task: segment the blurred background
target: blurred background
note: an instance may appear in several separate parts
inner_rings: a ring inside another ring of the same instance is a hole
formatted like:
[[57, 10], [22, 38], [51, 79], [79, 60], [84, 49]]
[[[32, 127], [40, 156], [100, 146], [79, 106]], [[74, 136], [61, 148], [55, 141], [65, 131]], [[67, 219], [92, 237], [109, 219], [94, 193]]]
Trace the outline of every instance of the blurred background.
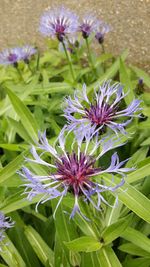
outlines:
[[45, 41], [38, 31], [39, 23], [39, 18], [47, 7], [62, 5], [62, 4], [72, 9], [82, 16], [82, 14], [89, 13], [93, 13], [99, 18], [103, 20], [112, 27], [111, 33], [107, 34], [105, 41], [106, 51], [111, 52], [115, 55], [120, 54], [124, 49], [129, 48], [129, 54], [128, 61], [144, 69], [150, 73], [149, 62], [150, 64], [150, 1], [148, 0], [87, 0], [66, 0], [62, 1], [46, 0], [0, 0], [0, 16], [1, 20], [0, 31], [0, 45], [1, 49], [11, 46], [21, 45], [26, 43], [38, 45], [42, 50], [45, 46]]

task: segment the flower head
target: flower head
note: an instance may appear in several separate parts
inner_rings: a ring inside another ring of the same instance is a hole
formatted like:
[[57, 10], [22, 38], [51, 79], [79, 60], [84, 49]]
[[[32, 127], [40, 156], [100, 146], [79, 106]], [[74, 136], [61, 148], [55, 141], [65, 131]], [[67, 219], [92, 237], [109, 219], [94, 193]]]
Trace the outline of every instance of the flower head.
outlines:
[[[5, 236], [4, 233], [6, 229], [10, 228], [15, 224], [12, 222], [10, 222], [10, 218], [9, 217], [5, 217], [3, 213], [1, 211], [0, 214], [0, 242], [2, 242]], [[1, 247], [0, 250], [1, 252]]]
[[75, 91], [74, 98], [73, 100], [70, 96], [66, 98], [66, 107], [64, 111], [66, 117], [68, 121], [68, 130], [77, 130], [85, 132], [90, 128], [93, 129], [93, 133], [98, 131], [104, 129], [104, 127], [108, 127], [116, 133], [120, 132], [124, 134], [126, 133], [125, 126], [129, 124], [133, 117], [138, 117], [141, 109], [139, 106], [141, 101], [137, 99], [133, 100], [130, 105], [123, 109], [120, 108], [121, 100], [127, 95], [123, 92], [123, 88], [120, 83], [116, 83], [111, 86], [110, 81], [104, 82], [102, 86], [99, 86], [98, 92], [95, 91], [94, 98], [91, 102], [87, 95], [86, 87], [84, 84], [82, 92]]
[[96, 33], [98, 30], [101, 22], [95, 18], [95, 17], [91, 15], [88, 15], [84, 17], [82, 22], [79, 27], [79, 30], [82, 34], [83, 38], [85, 38], [85, 39], [89, 37], [92, 33]]
[[27, 64], [29, 61], [30, 57], [36, 53], [37, 52], [36, 48], [32, 47], [34, 46], [28, 45], [26, 45], [22, 47], [21, 50], [21, 59], [25, 61]]
[[78, 19], [77, 15], [70, 11], [70, 10], [63, 7], [59, 7], [61, 8], [57, 8], [50, 10], [46, 11], [42, 17], [41, 16], [40, 27], [40, 31], [44, 36], [53, 37], [51, 38], [57, 37], [60, 42], [62, 42], [66, 36], [74, 34], [77, 31], [78, 27]]
[[21, 60], [21, 48], [19, 47], [15, 47], [17, 48], [12, 48], [6, 49], [0, 53], [0, 64], [5, 65], [16, 65], [18, 62], [19, 61]]
[[[104, 191], [114, 191], [119, 187], [123, 185], [124, 181], [123, 177], [125, 172], [127, 172], [132, 169], [122, 168], [122, 165], [127, 161], [120, 162], [117, 153], [112, 154], [111, 163], [108, 168], [96, 167], [97, 161], [109, 150], [118, 146], [118, 140], [103, 139], [99, 141], [97, 136], [96, 139], [95, 137], [91, 147], [90, 141], [93, 136], [91, 131], [87, 131], [85, 136], [81, 134], [76, 136], [71, 146], [71, 152], [66, 150], [67, 142], [66, 142], [68, 134], [65, 136], [65, 127], [61, 132], [58, 138], [58, 147], [53, 147], [49, 144], [45, 133], [39, 136], [39, 142], [37, 148], [41, 150], [41, 154], [38, 154], [35, 147], [31, 148], [32, 158], [26, 158], [27, 162], [44, 165], [48, 170], [47, 175], [43, 176], [34, 173], [26, 167], [23, 167], [20, 174], [26, 181], [25, 185], [26, 187], [25, 193], [28, 194], [28, 199], [30, 200], [35, 196], [42, 194], [41, 198], [39, 202], [43, 203], [46, 201], [53, 199], [58, 198], [58, 203], [54, 215], [62, 199], [68, 194], [72, 194], [74, 197], [74, 206], [70, 217], [74, 216], [77, 211], [84, 216], [81, 211], [78, 200], [80, 197], [89, 201], [95, 208], [99, 210], [102, 201], [107, 203], [102, 194]], [[120, 174], [122, 178], [119, 184], [113, 187], [107, 186], [99, 180], [99, 183], [94, 178], [105, 173]], [[47, 152], [52, 158], [54, 163], [43, 159], [43, 155]], [[95, 156], [95, 152], [99, 146], [101, 148], [98, 156]], [[97, 194], [97, 202], [93, 196]]]
[[109, 32], [110, 31], [110, 27], [106, 24], [105, 23], [101, 23], [97, 32], [95, 36], [95, 37], [99, 43], [100, 44], [102, 44], [104, 42], [104, 38], [105, 34]]

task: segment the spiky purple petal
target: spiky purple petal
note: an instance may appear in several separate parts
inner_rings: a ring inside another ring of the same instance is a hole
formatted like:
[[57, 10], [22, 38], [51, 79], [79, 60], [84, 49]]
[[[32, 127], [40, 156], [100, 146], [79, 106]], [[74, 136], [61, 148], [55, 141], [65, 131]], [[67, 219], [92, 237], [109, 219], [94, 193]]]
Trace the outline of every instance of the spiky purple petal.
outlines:
[[83, 90], [79, 92], [80, 91], [75, 91], [74, 98], [68, 97], [65, 99], [66, 106], [64, 110], [64, 115], [68, 122], [68, 129], [71, 131], [77, 131], [77, 129], [81, 132], [86, 134], [87, 129], [93, 128], [93, 132], [97, 132], [98, 129], [101, 130], [105, 127], [108, 127], [116, 133], [120, 132], [124, 134], [126, 133], [125, 126], [129, 124], [133, 117], [138, 117], [141, 110], [140, 105], [141, 101], [135, 98], [125, 109], [121, 109], [120, 106], [122, 99], [127, 95], [123, 91], [122, 84], [118, 83], [111, 85], [111, 81], [102, 83], [104, 84], [99, 87], [98, 91], [95, 90], [94, 98], [91, 102], [89, 98], [88, 98], [85, 85], [83, 85]]
[[99, 28], [101, 22], [94, 16], [90, 14], [87, 15], [83, 18], [81, 24], [80, 22], [79, 30], [82, 34], [83, 38], [85, 38], [85, 39], [89, 37], [92, 33], [96, 33]]
[[45, 12], [41, 18], [40, 25], [40, 32], [45, 36], [50, 37], [52, 38], [57, 37], [60, 42], [62, 42], [66, 36], [71, 35], [72, 35], [77, 32], [78, 26], [78, 18], [76, 14], [72, 12], [68, 9], [62, 6], [62, 7], [55, 8], [50, 10], [50, 9]]
[[[5, 231], [10, 228], [13, 227], [14, 223], [13, 221], [12, 223], [9, 217], [5, 217], [5, 216], [1, 211], [0, 213], [0, 243], [4, 241], [3, 240], [5, 237]], [[0, 252], [1, 250], [1, 245], [0, 247]]]
[[[30, 171], [27, 167], [23, 167], [20, 173], [21, 177], [25, 180], [26, 189], [24, 193], [28, 195], [27, 197], [30, 201], [35, 196], [41, 195], [41, 198], [37, 205], [46, 201], [56, 198], [59, 200], [54, 213], [54, 216], [59, 205], [63, 199], [68, 193], [73, 195], [75, 199], [74, 206], [70, 218], [71, 218], [78, 212], [84, 217], [79, 205], [79, 198], [82, 197], [90, 202], [99, 211], [101, 202], [107, 203], [107, 202], [102, 195], [103, 192], [108, 191], [114, 191], [124, 183], [124, 177], [119, 184], [114, 187], [104, 185], [100, 182], [95, 181], [96, 177], [104, 173], [116, 173], [122, 176], [131, 169], [122, 167], [127, 161], [120, 162], [117, 153], [113, 154], [109, 168], [104, 169], [100, 167], [96, 167], [96, 161], [111, 149], [118, 146], [118, 141], [114, 139], [110, 141], [106, 138], [99, 140], [97, 134], [93, 139], [93, 134], [91, 130], [85, 135], [76, 135], [72, 145], [71, 143], [72, 148], [70, 153], [66, 150], [67, 140], [69, 133], [66, 134], [66, 127], [64, 127], [58, 138], [58, 148], [50, 146], [46, 137], [46, 133], [43, 134], [39, 134], [39, 142], [36, 147], [42, 151], [39, 155], [34, 147], [32, 147], [32, 155], [34, 159], [27, 158], [26, 160], [33, 163], [45, 165], [47, 169], [47, 176], [38, 175]], [[45, 152], [55, 161], [52, 165], [50, 161], [46, 162], [43, 158]], [[98, 147], [100, 149], [100, 153], [96, 158], [95, 153]], [[97, 203], [95, 200], [94, 195], [97, 195]]]

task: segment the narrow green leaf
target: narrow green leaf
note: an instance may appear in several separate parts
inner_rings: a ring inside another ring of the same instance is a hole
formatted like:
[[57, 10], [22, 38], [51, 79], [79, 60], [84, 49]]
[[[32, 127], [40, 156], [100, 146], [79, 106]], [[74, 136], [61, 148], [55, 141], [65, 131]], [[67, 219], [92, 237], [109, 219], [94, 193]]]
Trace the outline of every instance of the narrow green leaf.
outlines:
[[82, 256], [81, 267], [86, 267], [84, 266], [89, 267], [101, 267], [99, 260], [99, 259], [96, 252], [91, 252], [89, 253], [82, 253]]
[[27, 267], [25, 263], [20, 255], [18, 251], [13, 244], [7, 235], [5, 233], [5, 238], [3, 242], [1, 243], [1, 247], [0, 254], [1, 256], [4, 260], [9, 266], [10, 267]]
[[126, 56], [127, 58], [128, 52], [129, 51], [125, 50], [120, 57], [117, 58], [116, 60], [109, 69], [107, 69], [105, 73], [99, 78], [101, 79], [99, 79], [91, 85], [89, 86], [87, 91], [88, 91], [89, 94], [91, 90], [100, 84], [101, 84], [106, 80], [111, 78], [116, 74], [119, 69], [120, 63], [120, 58], [123, 60], [125, 60]]
[[49, 262], [49, 266], [54, 266], [54, 254], [53, 252], [48, 246], [42, 238], [35, 230], [35, 229], [30, 226], [26, 226], [28, 227], [25, 227], [25, 234], [28, 240], [38, 257], [44, 265], [48, 262]]
[[23, 152], [3, 168], [0, 172], [0, 183], [4, 182], [5, 181], [10, 178], [13, 174], [15, 174], [18, 169], [19, 171], [19, 169], [21, 165], [24, 161], [24, 156], [27, 155], [28, 152]]
[[103, 231], [101, 235], [104, 241], [105, 245], [109, 244], [110, 243], [121, 235], [122, 232], [124, 231], [131, 221], [132, 216], [128, 215], [130, 216], [126, 216], [125, 218], [121, 219], [115, 223], [110, 225], [111, 226], [109, 226]]
[[146, 72], [142, 70], [137, 67], [131, 65], [130, 68], [131, 66], [131, 68], [136, 74], [138, 78], [142, 78], [143, 79], [145, 84], [149, 87], [150, 87], [150, 77]]
[[79, 252], [83, 251], [81, 252], [90, 252], [99, 250], [102, 246], [102, 244], [98, 240], [93, 237], [88, 236], [84, 236], [73, 240], [69, 242], [64, 242], [64, 243], [67, 247], [69, 249], [73, 251]]
[[150, 253], [150, 239], [141, 233], [141, 232], [130, 227], [128, 227], [121, 235], [123, 238], [131, 242], [139, 247], [144, 250]]
[[90, 236], [92, 236], [96, 238], [96, 234], [93, 229], [92, 226], [92, 222], [90, 222], [90, 223], [83, 218], [79, 213], [77, 216], [75, 216], [74, 220], [75, 222], [85, 235]]
[[[125, 183], [122, 187], [118, 188], [118, 196], [121, 201], [131, 210], [144, 220], [148, 222], [150, 222], [150, 200], [145, 196], [141, 193], [135, 188], [127, 183]], [[117, 185], [120, 181], [119, 179], [115, 177], [115, 183], [114, 181], [112, 182], [111, 183], [113, 186]], [[110, 184], [110, 177], [104, 175], [103, 178]], [[112, 194], [114, 194], [113, 191]]]
[[116, 255], [111, 247], [103, 247], [102, 249], [97, 252], [98, 258], [99, 256], [100, 266], [103, 267], [122, 267], [122, 266]]
[[[69, 241], [76, 238], [77, 237], [76, 228], [74, 223], [72, 219], [71, 221], [69, 218], [68, 212], [69, 214], [67, 207], [64, 207], [62, 203], [61, 203], [58, 208], [55, 215], [55, 219], [54, 221], [57, 233], [59, 238], [59, 242], [61, 243], [61, 251], [62, 249], [65, 253], [65, 257], [69, 264], [70, 258], [70, 254], [67, 248], [65, 247], [64, 242], [65, 241]], [[52, 200], [51, 203], [53, 211], [53, 215], [54, 214], [58, 201], [59, 200]]]
[[40, 94], [44, 95], [47, 94], [59, 93], [64, 94], [68, 94], [73, 92], [73, 90], [72, 86], [66, 83], [62, 83], [58, 82], [56, 83], [50, 82], [48, 86], [43, 88], [40, 87], [40, 84], [38, 89], [38, 87], [34, 89], [35, 90], [31, 93], [35, 95]]
[[126, 267], [149, 267], [150, 265], [150, 259], [148, 258], [138, 258], [136, 259], [130, 259], [126, 260], [123, 266]]
[[9, 213], [13, 211], [15, 211], [22, 208], [29, 206], [29, 205], [37, 203], [41, 198], [42, 197], [41, 195], [36, 197], [31, 201], [27, 200], [25, 195], [23, 195], [23, 189], [22, 191], [18, 190], [19, 191], [15, 194], [7, 198], [1, 203], [0, 202], [1, 211], [5, 214]]
[[139, 256], [144, 257], [150, 257], [150, 253], [146, 251], [134, 244], [130, 243], [126, 243], [118, 247], [118, 249], [128, 254]]
[[9, 117], [7, 119], [10, 126], [15, 129], [15, 132], [19, 134], [18, 135], [28, 143], [30, 144], [34, 142], [33, 141], [29, 134], [28, 133], [28, 132], [25, 127], [24, 127], [20, 121], [17, 121]]
[[131, 183], [139, 180], [147, 176], [150, 172], [150, 158], [146, 158], [141, 165], [144, 165], [140, 167], [139, 165], [139, 169], [137, 166], [137, 171], [136, 169], [133, 173], [132, 171], [129, 175], [128, 174], [126, 179], [127, 181], [127, 182]]
[[[73, 239], [77, 236], [73, 221], [71, 219], [68, 224], [69, 217], [67, 213], [68, 212], [67, 208], [62, 205], [62, 202], [59, 206], [59, 208], [57, 209], [55, 217], [56, 217], [55, 221], [55, 225], [59, 236], [59, 238], [62, 242], [65, 241], [69, 241]], [[51, 200], [53, 211], [54, 214], [55, 210], [57, 203], [57, 200], [53, 200], [52, 202]], [[66, 212], [66, 213], [64, 212], [65, 210]]]
[[149, 146], [150, 144], [150, 137], [149, 137], [141, 143], [141, 146]]
[[21, 146], [20, 146], [17, 144], [8, 144], [2, 143], [4, 144], [0, 144], [0, 147], [7, 150], [12, 151], [21, 151]]
[[120, 213], [123, 205], [122, 203], [117, 201], [117, 199], [115, 199], [113, 204], [115, 207], [116, 208], [110, 207], [108, 205], [105, 219], [106, 224], [105, 222], [106, 227], [107, 226], [108, 226], [118, 221], [119, 216], [120, 218]]
[[37, 135], [38, 131], [38, 127], [34, 118], [32, 114], [29, 110], [24, 104], [11, 90], [7, 89], [7, 92], [11, 102], [16, 112], [20, 118], [21, 121], [23, 125], [27, 131], [32, 140], [34, 141], [38, 139]]
[[[130, 167], [129, 168], [134, 166], [135, 164], [139, 163], [145, 159], [149, 149], [149, 147], [142, 147], [136, 151], [129, 160], [126, 165], [126, 167]], [[133, 174], [136, 172], [134, 172], [130, 174], [129, 173], [128, 177]], [[137, 167], [135, 168], [139, 170], [139, 167]], [[128, 181], [129, 183], [130, 178]]]
[[122, 84], [124, 87], [124, 92], [127, 93], [128, 93], [125, 98], [125, 101], [128, 106], [134, 98], [133, 87], [127, 71], [127, 69], [123, 61], [120, 58], [120, 80]]

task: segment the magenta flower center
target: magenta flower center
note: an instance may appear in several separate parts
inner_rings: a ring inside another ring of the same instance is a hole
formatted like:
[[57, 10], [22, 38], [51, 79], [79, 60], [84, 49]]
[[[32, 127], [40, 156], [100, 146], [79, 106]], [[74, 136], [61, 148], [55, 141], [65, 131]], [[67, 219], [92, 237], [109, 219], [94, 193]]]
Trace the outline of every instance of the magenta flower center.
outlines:
[[10, 53], [8, 57], [8, 60], [11, 62], [16, 62], [17, 60], [17, 55], [13, 53]]
[[55, 27], [56, 32], [60, 34], [63, 34], [66, 28], [66, 25], [63, 24], [63, 20], [62, 23], [58, 18], [57, 23]]
[[55, 24], [52, 24], [53, 29], [54, 28], [56, 35], [58, 39], [58, 40], [62, 42], [63, 40], [64, 35], [65, 37], [65, 31], [67, 27], [68, 26], [64, 23], [64, 19], [58, 19], [60, 18], [57, 19]]
[[89, 24], [83, 23], [80, 27], [81, 30], [84, 38], [86, 38], [90, 35], [91, 31], [91, 26]]
[[68, 187], [69, 185], [70, 190], [74, 192], [75, 195], [78, 195], [80, 193], [81, 187], [87, 187], [89, 184], [89, 187], [91, 183], [89, 180], [89, 176], [97, 172], [99, 170], [95, 168], [94, 167], [95, 160], [92, 157], [84, 155], [83, 153], [80, 153], [79, 159], [78, 156], [74, 153], [70, 155], [68, 153], [68, 158], [64, 156], [61, 159], [62, 162], [57, 162], [56, 165], [58, 169], [56, 174], [61, 176], [60, 177], [59, 180], [63, 181]]
[[105, 104], [100, 107], [96, 104], [97, 105], [91, 105], [89, 109], [85, 108], [86, 116], [83, 116], [89, 119], [92, 123], [97, 123], [95, 124], [100, 125], [108, 122], [112, 120], [113, 118], [114, 113], [115, 115], [115, 109], [113, 109], [107, 104]]

